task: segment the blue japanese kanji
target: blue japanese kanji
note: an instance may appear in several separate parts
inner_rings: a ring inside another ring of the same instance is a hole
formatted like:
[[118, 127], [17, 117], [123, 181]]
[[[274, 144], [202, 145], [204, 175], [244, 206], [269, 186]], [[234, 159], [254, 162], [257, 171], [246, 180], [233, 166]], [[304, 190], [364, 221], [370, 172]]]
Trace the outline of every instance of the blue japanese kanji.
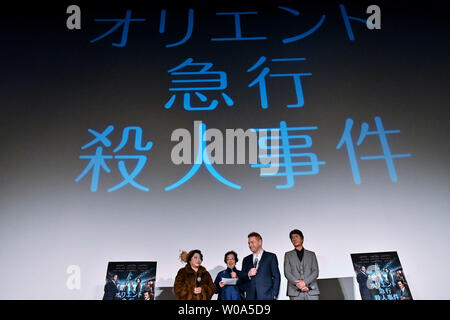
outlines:
[[[327, 163], [323, 161], [319, 161], [317, 155], [313, 153], [304, 153], [292, 152], [293, 150], [310, 148], [312, 145], [312, 140], [310, 136], [306, 135], [290, 135], [289, 133], [293, 131], [298, 131], [317, 130], [317, 126], [309, 127], [288, 127], [286, 121], [281, 121], [279, 128], [254, 129], [255, 131], [270, 130], [279, 130], [280, 135], [278, 136], [263, 137], [258, 139], [259, 147], [268, 150], [272, 151], [270, 155], [263, 155], [258, 157], [279, 157], [280, 159], [279, 164], [253, 164], [252, 167], [257, 168], [267, 168], [271, 166], [279, 166], [280, 168], [284, 168], [284, 172], [278, 172], [273, 174], [269, 173], [261, 173], [260, 177], [277, 177], [281, 176], [286, 177], [286, 183], [282, 185], [277, 185], [276, 189], [285, 189], [292, 188], [295, 184], [294, 177], [300, 175], [315, 175], [319, 173], [319, 166]], [[290, 145], [290, 139], [303, 139], [304, 143], [302, 144]], [[279, 139], [280, 144], [276, 146], [269, 146], [267, 142], [274, 139]], [[309, 171], [296, 171], [296, 167], [306, 167], [310, 167]], [[308, 161], [299, 161], [294, 158], [308, 158]], [[277, 150], [278, 152], [273, 153], [273, 150]]]
[[[378, 135], [383, 152], [383, 155], [369, 156], [363, 156], [359, 158], [362, 160], [384, 159], [386, 163], [391, 181], [396, 182], [398, 179], [394, 164], [393, 159], [398, 158], [410, 157], [412, 154], [391, 154], [390, 148], [387, 139], [387, 134], [400, 133], [400, 130], [389, 130], [385, 131], [380, 117], [375, 117], [376, 131], [369, 131], [369, 125], [364, 122], [361, 127], [361, 132], [356, 146], [360, 146], [364, 140], [368, 135]], [[361, 184], [361, 178], [357, 158], [351, 133], [354, 121], [350, 118], [346, 120], [344, 132], [336, 148], [340, 149], [345, 143], [355, 184]]]
[[238, 189], [242, 187], [229, 181], [219, 174], [213, 166], [209, 158], [206, 147], [206, 124], [202, 123], [195, 129], [198, 130], [198, 145], [197, 156], [194, 164], [187, 174], [182, 178], [178, 181], [171, 185], [165, 188], [166, 192], [176, 188], [180, 186], [192, 178], [197, 172], [200, 168], [202, 164], [204, 164], [209, 173], [217, 180], [231, 188]]
[[[148, 192], [150, 189], [139, 184], [134, 180], [142, 170], [148, 157], [144, 155], [102, 155], [103, 147], [99, 146], [96, 149], [96, 154], [91, 156], [82, 155], [79, 159], [90, 159], [90, 161], [83, 171], [74, 181], [78, 182], [92, 169], [91, 192], [96, 192], [98, 189], [99, 180], [101, 169], [109, 173], [111, 172], [104, 159], [112, 159], [114, 158], [118, 160], [118, 168], [124, 180], [115, 186], [108, 189], [108, 192], [115, 191], [129, 184], [140, 190]], [[142, 142], [142, 129], [139, 127], [127, 127], [123, 130], [121, 143], [112, 151], [115, 153], [125, 147], [128, 141], [130, 132], [135, 130], [135, 138], [134, 149], [138, 151], [149, 151], [152, 147], [153, 143], [149, 140], [143, 147]], [[111, 124], [101, 133], [91, 129], [87, 130], [96, 137], [81, 148], [83, 150], [97, 143], [101, 143], [107, 147], [111, 147], [111, 142], [107, 137], [115, 128]], [[138, 161], [136, 167], [129, 173], [124, 162], [128, 159], [133, 159]]]
[[91, 43], [95, 42], [109, 35], [120, 27], [123, 26], [122, 36], [121, 41], [120, 43], [112, 43], [113, 46], [120, 47], [125, 47], [127, 42], [129, 27], [131, 21], [146, 21], [146, 19], [131, 19], [131, 10], [127, 10], [125, 18], [121, 19], [94, 19], [94, 21], [117, 21], [117, 22], [110, 30], [98, 37], [92, 40], [90, 40]]
[[102, 147], [96, 147], [96, 154], [92, 156], [80, 156], [80, 159], [90, 159], [90, 161], [83, 172], [75, 179], [76, 182], [80, 181], [92, 168], [91, 192], [96, 192], [98, 188], [99, 177], [101, 169], [103, 169], [109, 173], [111, 172], [104, 159], [110, 159], [114, 158], [111, 155], [107, 156], [102, 155], [102, 151], [103, 151]]
[[[169, 44], [165, 46], [167, 47], [173, 47], [178, 46], [188, 41], [190, 38], [192, 34], [194, 25], [194, 11], [193, 9], [189, 9], [188, 14], [188, 25], [186, 34], [183, 39], [175, 43]], [[164, 10], [161, 10], [160, 21], [159, 31], [161, 34], [165, 33], [166, 12], [165, 8]]]
[[[200, 101], [204, 103], [208, 101], [208, 98], [199, 91], [220, 91], [227, 88], [227, 76], [225, 72], [221, 71], [209, 71], [213, 65], [212, 63], [193, 63], [193, 58], [189, 58], [178, 66], [168, 71], [171, 75], [182, 76], [182, 79], [175, 79], [171, 82], [178, 84], [186, 83], [187, 87], [173, 87], [169, 88], [169, 91], [179, 92], [180, 91], [184, 91], [183, 100], [184, 109], [190, 111], [213, 110], [217, 107], [219, 103], [217, 99], [212, 99], [211, 103], [206, 106], [193, 106], [191, 103], [191, 93], [193, 92]], [[229, 106], [233, 106], [234, 102], [226, 93], [222, 92], [221, 94], [225, 102]], [[200, 71], [190, 72], [179, 72], [179, 70], [188, 67], [201, 67]], [[176, 98], [176, 94], [173, 94], [165, 105], [166, 110], [167, 109], [171, 108]], [[186, 79], [187, 76], [194, 76], [194, 75], [204, 77], [200, 79]], [[211, 86], [207, 86], [208, 83], [212, 84]], [[195, 87], [194, 83], [199, 83]]]
[[[287, 73], [285, 74], [270, 74], [269, 77], [293, 77], [297, 99], [297, 104], [292, 104], [286, 106], [289, 108], [298, 108], [304, 106], [304, 100], [302, 87], [301, 82], [301, 76], [311, 76], [311, 73]], [[259, 87], [261, 106], [264, 110], [268, 108], [268, 102], [266, 84], [266, 76], [270, 73], [270, 69], [268, 67], [264, 67], [260, 74], [259, 74], [255, 80], [248, 85], [248, 87], [252, 87], [257, 84]], [[265, 56], [262, 56], [252, 67], [247, 70], [247, 72], [251, 72], [263, 64], [267, 60]], [[278, 58], [276, 59], [270, 59], [274, 62], [299, 61], [303, 61], [307, 58]]]
[[347, 33], [348, 36], [351, 41], [354, 41], [355, 39], [352, 28], [350, 24], [350, 20], [357, 21], [363, 23], [366, 27], [367, 22], [367, 19], [364, 19], [351, 16], [348, 16], [344, 5], [342, 4], [339, 5], [342, 17], [343, 17], [344, 23]]
[[89, 129], [87, 130], [92, 134], [96, 137], [96, 138], [92, 140], [92, 141], [85, 145], [80, 148], [83, 150], [90, 147], [98, 142], [100, 142], [107, 147], [111, 146], [111, 141], [106, 137], [113, 131], [114, 127], [110, 125], [101, 133], [96, 132], [95, 130]]
[[244, 37], [242, 36], [241, 25], [240, 16], [243, 15], [258, 14], [258, 12], [256, 11], [252, 11], [250, 12], [219, 12], [215, 14], [218, 15], [233, 15], [234, 17], [235, 29], [235, 37], [233, 38], [211, 38], [211, 41], [234, 41], [253, 40], [264, 40], [268, 38], [264, 36], [260, 37]]
[[[321, 19], [319, 21], [314, 27], [307, 31], [298, 35], [283, 39], [282, 41], [284, 44], [294, 42], [307, 37], [319, 29], [325, 20], [326, 16], [322, 15]], [[285, 11], [297, 16], [301, 14], [297, 10], [285, 7], [279, 6], [278, 8]]]

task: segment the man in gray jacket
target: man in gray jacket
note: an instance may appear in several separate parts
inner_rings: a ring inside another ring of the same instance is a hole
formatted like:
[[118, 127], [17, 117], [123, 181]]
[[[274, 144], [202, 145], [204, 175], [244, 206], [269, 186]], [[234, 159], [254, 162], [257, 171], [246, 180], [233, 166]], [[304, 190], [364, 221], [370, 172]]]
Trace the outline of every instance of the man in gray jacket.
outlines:
[[319, 274], [319, 270], [316, 256], [314, 252], [304, 249], [303, 244], [304, 239], [303, 234], [300, 230], [296, 229], [291, 231], [289, 235], [294, 248], [294, 250], [285, 253], [284, 262], [284, 274], [288, 281], [287, 294], [291, 300], [318, 300], [320, 292], [318, 287], [317, 280]]

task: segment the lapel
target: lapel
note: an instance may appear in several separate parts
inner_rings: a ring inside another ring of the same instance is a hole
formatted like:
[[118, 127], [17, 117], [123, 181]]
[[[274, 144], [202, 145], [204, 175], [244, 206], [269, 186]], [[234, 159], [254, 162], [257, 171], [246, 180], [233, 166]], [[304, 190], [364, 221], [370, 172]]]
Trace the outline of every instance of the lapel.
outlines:
[[[249, 256], [244, 259], [245, 264], [248, 265], [248, 269], [250, 269], [253, 265], [253, 254], [250, 254]], [[244, 263], [243, 264], [244, 266]]]
[[267, 259], [267, 252], [264, 250], [261, 256], [261, 258], [258, 265], [258, 268], [259, 270], [262, 265], [263, 262], [264, 264]]
[[303, 268], [305, 268], [305, 265], [308, 258], [309, 260], [309, 255], [307, 250], [304, 248], [303, 247], [304, 252], [302, 262]]

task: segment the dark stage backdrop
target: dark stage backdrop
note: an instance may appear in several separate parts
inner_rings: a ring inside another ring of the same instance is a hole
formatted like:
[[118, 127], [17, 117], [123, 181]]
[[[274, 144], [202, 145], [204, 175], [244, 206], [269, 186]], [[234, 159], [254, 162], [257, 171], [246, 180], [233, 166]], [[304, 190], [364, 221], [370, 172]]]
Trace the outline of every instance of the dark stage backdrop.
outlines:
[[[449, 277], [429, 278], [449, 263], [449, 158], [448, 17], [443, 7], [428, 1], [420, 8], [405, 2], [373, 2], [274, 1], [262, 4], [232, 2], [167, 4], [126, 1], [114, 5], [107, 2], [61, 1], [52, 5], [39, 2], [29, 6], [5, 5], [0, 12], [1, 62], [0, 252], [1, 299], [101, 299], [108, 261], [158, 261], [156, 287], [170, 287], [181, 264], [178, 259], [179, 250], [202, 249], [205, 267], [214, 275], [223, 267], [223, 253], [232, 249], [242, 258], [249, 253], [246, 234], [255, 230], [263, 236], [263, 249], [277, 253], [281, 272], [284, 253], [292, 248], [288, 235], [294, 227], [304, 231], [306, 248], [317, 252], [321, 278], [354, 277], [350, 253], [397, 251], [415, 299], [448, 299]], [[186, 128], [194, 138], [194, 121], [202, 121], [207, 129], [215, 128], [225, 135], [226, 129], [281, 128], [283, 153], [278, 177], [260, 177], [260, 168], [245, 164], [174, 164], [170, 155], [178, 142], [170, 139], [175, 129]], [[378, 4], [381, 10], [381, 30], [369, 30], [364, 22], [368, 5]], [[66, 7], [74, 4], [81, 8], [81, 29], [68, 30]], [[283, 277], [279, 299], [285, 299], [286, 281]]]

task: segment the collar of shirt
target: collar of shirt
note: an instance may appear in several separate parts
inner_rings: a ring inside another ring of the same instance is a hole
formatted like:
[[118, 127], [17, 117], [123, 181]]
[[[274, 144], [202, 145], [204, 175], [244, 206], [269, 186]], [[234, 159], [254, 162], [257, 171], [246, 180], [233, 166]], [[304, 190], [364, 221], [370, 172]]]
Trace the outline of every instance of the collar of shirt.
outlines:
[[300, 261], [304, 260], [303, 259], [304, 253], [304, 248], [303, 248], [300, 250], [295, 249], [297, 255]]
[[264, 251], [262, 248], [261, 251], [257, 254], [253, 253], [253, 260], [254, 262], [256, 257], [258, 260], [258, 266], [261, 259], [262, 255]]

